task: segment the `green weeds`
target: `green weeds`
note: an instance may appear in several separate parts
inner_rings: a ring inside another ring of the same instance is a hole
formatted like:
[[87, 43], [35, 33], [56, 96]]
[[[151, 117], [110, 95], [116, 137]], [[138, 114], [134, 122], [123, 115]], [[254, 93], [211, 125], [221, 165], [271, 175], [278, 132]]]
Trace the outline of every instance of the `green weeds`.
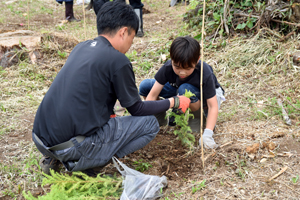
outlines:
[[[282, 108], [278, 105], [277, 100], [279, 100], [275, 97], [271, 98], [268, 98], [267, 102], [260, 103], [255, 100], [248, 99], [250, 107], [252, 107], [254, 111], [254, 115], [252, 119], [257, 120], [263, 120], [268, 119], [274, 117], [282, 118]], [[299, 110], [296, 109], [300, 109], [300, 101], [296, 99], [294, 100], [294, 104], [288, 103], [293, 101], [291, 97], [287, 97], [285, 98], [289, 101], [285, 101], [284, 100], [283, 105], [288, 114], [290, 118], [294, 119], [298, 119], [296, 118], [299, 117]], [[253, 103], [258, 105], [254, 107], [253, 107]]]
[[[258, 21], [258, 17], [251, 17], [254, 16], [258, 16], [265, 11], [266, 6], [264, 1], [256, 1], [246, 0], [236, 1], [230, 0], [226, 1], [220, 0], [210, 0], [206, 2], [206, 8], [205, 12], [206, 16], [205, 23], [206, 32], [210, 35], [212, 33], [219, 34], [220, 37], [225, 36], [225, 25], [223, 28], [224, 16], [224, 12], [226, 12], [226, 25], [231, 32], [235, 31], [253, 33], [253, 29]], [[190, 0], [189, 10], [193, 10], [195, 12], [188, 12], [185, 16], [185, 20], [189, 26], [189, 28], [194, 30], [201, 29], [202, 23], [203, 5], [203, 1], [194, 0]], [[291, 17], [292, 8], [291, 4], [288, 8], [283, 11], [276, 10], [282, 17], [282, 19]], [[286, 31], [291, 28], [282, 24], [282, 31]], [[235, 14], [243, 13], [241, 16]], [[224, 11], [225, 6], [228, 9]], [[229, 3], [226, 5], [225, 2]]]
[[[9, 125], [7, 126], [1, 126], [0, 129], [0, 135], [8, 134], [9, 133], [15, 130], [16, 130], [16, 125]], [[9, 111], [7, 109], [3, 107], [2, 109], [5, 109], [5, 112]]]
[[16, 195], [14, 192], [8, 189], [4, 189], [6, 190], [2, 191], [2, 194], [7, 196], [11, 196], [9, 197], [14, 198]]
[[183, 192], [178, 193], [172, 192], [171, 191], [170, 198], [168, 197], [170, 196], [165, 197], [165, 200], [179, 200], [183, 198], [181, 196], [185, 193]]
[[0, 77], [5, 77], [7, 75], [7, 71], [5, 69], [4, 70], [2, 66], [0, 66]]
[[295, 176], [297, 177], [294, 177], [291, 179], [292, 183], [296, 184], [297, 183], [299, 179], [299, 175]]
[[224, 178], [221, 178], [220, 182], [221, 186], [224, 186]]
[[146, 171], [147, 170], [153, 166], [149, 163], [145, 162], [143, 162], [143, 159], [141, 159], [138, 161], [133, 162], [133, 166], [134, 165], [136, 170], [142, 172]]
[[58, 50], [57, 52], [60, 57], [64, 59], [65, 58], [67, 57], [67, 53], [66, 52], [62, 52]]
[[132, 52], [127, 52], [126, 55], [128, 59], [132, 62], [133, 62], [137, 55], [137, 51], [135, 50], [130, 51]]
[[19, 73], [21, 77], [28, 78], [30, 80], [40, 81], [44, 81], [45, 79], [45, 78], [44, 74], [41, 74], [35, 65], [29, 63], [24, 61], [19, 64]]
[[236, 166], [237, 168], [235, 172], [239, 178], [240, 178], [244, 181], [247, 174], [248, 174], [246, 162], [244, 159], [240, 159], [238, 154], [236, 157], [235, 167]]
[[6, 112], [6, 108], [4, 107], [3, 103], [0, 103], [0, 110], [3, 110], [1, 111]]
[[192, 186], [192, 194], [193, 194], [198, 191], [201, 190], [207, 186], [205, 184], [206, 180], [201, 181], [203, 182], [198, 183], [197, 182], [193, 188]]
[[53, 14], [53, 10], [48, 8], [44, 6], [43, 6], [39, 9], [42, 9], [40, 10], [44, 12], [42, 13], [47, 13], [51, 15]]

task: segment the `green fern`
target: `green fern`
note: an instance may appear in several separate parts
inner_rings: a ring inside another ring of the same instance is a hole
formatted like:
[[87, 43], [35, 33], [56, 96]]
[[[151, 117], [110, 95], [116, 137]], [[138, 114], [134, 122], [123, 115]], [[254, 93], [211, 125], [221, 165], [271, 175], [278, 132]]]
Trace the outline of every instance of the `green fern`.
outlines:
[[34, 200], [38, 199], [45, 200], [61, 199], [62, 200], [66, 199], [70, 200], [75, 199], [119, 199], [123, 189], [121, 188], [122, 180], [121, 178], [111, 177], [107, 176], [103, 176], [103, 174], [98, 174], [98, 176], [94, 178], [87, 175], [81, 172], [73, 172], [72, 175], [56, 173], [51, 169], [51, 175], [43, 174], [47, 177], [43, 179], [42, 187], [49, 184], [51, 185], [51, 191], [44, 196], [40, 196], [36, 198], [29, 192], [27, 193], [23, 190], [23, 195], [25, 199]]

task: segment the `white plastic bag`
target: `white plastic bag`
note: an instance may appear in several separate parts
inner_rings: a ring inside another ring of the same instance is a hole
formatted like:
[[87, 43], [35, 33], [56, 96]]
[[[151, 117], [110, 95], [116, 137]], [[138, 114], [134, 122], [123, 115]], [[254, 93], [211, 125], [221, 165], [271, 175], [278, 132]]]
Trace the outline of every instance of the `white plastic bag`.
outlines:
[[[167, 178], [164, 176], [160, 177], [151, 175], [146, 175], [140, 172], [135, 170], [128, 167], [117, 159], [118, 158], [113, 157], [112, 159], [113, 161], [115, 166], [122, 175], [124, 179], [123, 182], [123, 187], [124, 189], [122, 194], [120, 200], [153, 200], [162, 196], [161, 189], [167, 185]], [[120, 169], [120, 165], [124, 169], [123, 171]]]
[[[83, 0], [77, 0], [75, 5], [82, 5], [83, 1]], [[85, 4], [89, 4], [90, 2], [90, 0], [84, 0], [84, 5]]]

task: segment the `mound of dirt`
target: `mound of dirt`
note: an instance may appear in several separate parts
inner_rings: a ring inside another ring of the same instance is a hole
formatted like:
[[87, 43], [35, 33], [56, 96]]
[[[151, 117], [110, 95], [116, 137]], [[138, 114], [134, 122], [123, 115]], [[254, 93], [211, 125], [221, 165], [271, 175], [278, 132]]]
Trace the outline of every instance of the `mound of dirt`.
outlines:
[[[18, 64], [20, 60], [28, 59], [34, 64], [38, 62], [43, 57], [43, 53], [48, 53], [52, 54], [58, 50], [65, 51], [74, 48], [79, 42], [79, 41], [64, 34], [56, 33], [48, 33], [42, 35], [36, 32], [27, 30], [16, 30], [18, 31], [5, 32], [0, 34], [0, 65], [4, 68], [10, 67], [10, 66]], [[45, 50], [44, 46], [48, 46]]]

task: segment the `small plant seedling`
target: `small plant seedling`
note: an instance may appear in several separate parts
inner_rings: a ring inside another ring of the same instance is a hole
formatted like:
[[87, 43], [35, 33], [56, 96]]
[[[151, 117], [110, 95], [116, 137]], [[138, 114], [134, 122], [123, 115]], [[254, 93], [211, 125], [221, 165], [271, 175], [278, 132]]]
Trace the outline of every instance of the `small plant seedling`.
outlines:
[[13, 199], [16, 195], [13, 191], [6, 189], [3, 191], [2, 190], [2, 194], [8, 196], [12, 197]]
[[153, 166], [149, 163], [145, 162], [143, 162], [143, 159], [141, 159], [138, 161], [133, 162], [133, 165], [136, 165], [135, 169], [138, 171], [143, 172], [147, 170]]
[[66, 58], [67, 54], [66, 52], [62, 52], [58, 50], [57, 52], [60, 57], [62, 58]]
[[183, 194], [185, 193], [183, 192], [179, 192], [181, 193], [177, 194], [174, 192], [172, 192], [173, 195], [178, 198]]
[[198, 191], [206, 187], [205, 183], [206, 181], [207, 180], [203, 180], [203, 181], [195, 185], [197, 186], [193, 187], [192, 188], [192, 194], [193, 194]]
[[[191, 114], [189, 113], [190, 109], [188, 108], [186, 112], [184, 114], [180, 114], [172, 112], [171, 113], [169, 116], [174, 116], [176, 125], [176, 129], [174, 132], [175, 135], [177, 135], [179, 140], [181, 141], [182, 145], [189, 147], [191, 150], [195, 141], [195, 138], [193, 134], [192, 133], [191, 135], [192, 131], [189, 125], [188, 127], [188, 122], [190, 117], [194, 117], [193, 114]], [[191, 92], [186, 90], [185, 94], [183, 95], [189, 98], [196, 95]]]
[[0, 77], [5, 74], [7, 73], [1, 65], [0, 66]]
[[220, 183], [223, 187], [224, 185], [224, 178], [221, 178]]
[[6, 112], [6, 110], [3, 104], [1, 102], [0, 104], [0, 110], [3, 110], [1, 111]]
[[299, 179], [299, 175], [295, 176], [297, 177], [294, 177], [291, 179], [294, 184], [296, 184], [297, 183]]

